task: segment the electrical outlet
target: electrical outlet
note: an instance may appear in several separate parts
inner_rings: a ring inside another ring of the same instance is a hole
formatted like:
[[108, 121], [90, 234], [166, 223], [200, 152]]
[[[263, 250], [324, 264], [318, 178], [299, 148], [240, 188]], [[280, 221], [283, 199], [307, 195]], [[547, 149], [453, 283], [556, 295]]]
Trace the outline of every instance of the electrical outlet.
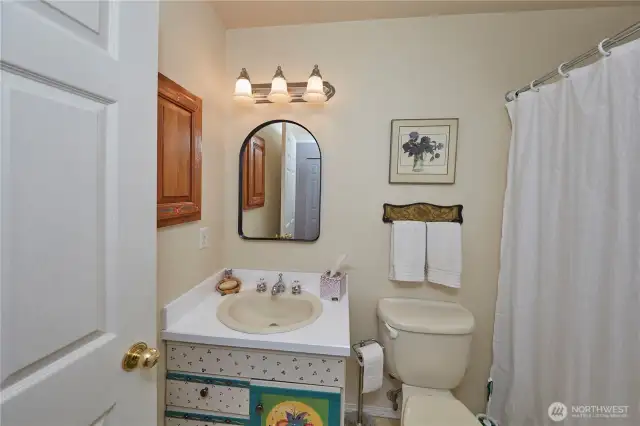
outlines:
[[209, 228], [207, 227], [203, 227], [205, 228], [200, 228], [199, 237], [199, 248], [202, 249], [209, 247]]

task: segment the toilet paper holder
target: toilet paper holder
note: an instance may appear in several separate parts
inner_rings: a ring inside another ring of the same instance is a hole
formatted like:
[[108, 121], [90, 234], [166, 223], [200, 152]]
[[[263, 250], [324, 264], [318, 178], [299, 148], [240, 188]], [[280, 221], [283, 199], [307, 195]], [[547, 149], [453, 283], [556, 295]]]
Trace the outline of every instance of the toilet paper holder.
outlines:
[[356, 349], [368, 345], [366, 344], [375, 343], [379, 344], [384, 351], [384, 346], [379, 342], [375, 339], [366, 339], [356, 343], [351, 346], [358, 359], [359, 363], [358, 395], [357, 414], [357, 424], [362, 426], [363, 422], [363, 384], [364, 371], [363, 360], [361, 355]]

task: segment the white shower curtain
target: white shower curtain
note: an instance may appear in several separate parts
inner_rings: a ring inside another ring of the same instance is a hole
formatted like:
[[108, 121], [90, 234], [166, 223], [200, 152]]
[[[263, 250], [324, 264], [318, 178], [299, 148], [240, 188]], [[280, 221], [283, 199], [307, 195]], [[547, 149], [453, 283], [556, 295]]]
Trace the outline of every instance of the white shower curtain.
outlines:
[[[570, 76], [554, 84], [541, 87], [539, 92], [528, 91], [507, 105], [513, 128], [509, 160], [501, 252], [501, 265], [493, 342], [494, 358], [491, 374], [494, 381], [494, 392], [488, 413], [504, 426], [640, 426], [640, 40], [613, 49], [611, 55], [589, 66], [570, 72]], [[555, 401], [568, 407], [565, 415], [556, 409], [553, 421], [547, 410]], [[618, 413], [616, 419], [606, 418], [606, 411]]]

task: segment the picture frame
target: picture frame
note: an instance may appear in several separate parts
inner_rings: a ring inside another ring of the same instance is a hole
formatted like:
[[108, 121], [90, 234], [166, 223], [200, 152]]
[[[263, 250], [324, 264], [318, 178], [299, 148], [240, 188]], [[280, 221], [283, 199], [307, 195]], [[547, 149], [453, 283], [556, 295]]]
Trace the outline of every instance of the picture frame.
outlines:
[[389, 184], [455, 184], [455, 175], [459, 119], [455, 118], [444, 118], [442, 119], [395, 119], [391, 121]]

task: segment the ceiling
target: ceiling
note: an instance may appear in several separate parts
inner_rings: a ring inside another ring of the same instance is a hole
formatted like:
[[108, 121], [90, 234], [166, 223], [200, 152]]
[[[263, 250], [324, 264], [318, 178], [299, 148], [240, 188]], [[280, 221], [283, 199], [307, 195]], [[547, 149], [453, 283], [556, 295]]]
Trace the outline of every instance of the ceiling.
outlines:
[[526, 11], [630, 5], [639, 5], [638, 1], [601, 0], [597, 1], [567, 0], [508, 0], [494, 1], [477, 0], [473, 1], [463, 0], [433, 1], [415, 0], [411, 1], [333, 0], [316, 1], [304, 0], [275, 1], [271, 0], [236, 0], [232, 1], [214, 1], [214, 6], [225, 27], [229, 29], [318, 23], [427, 16], [442, 15]]

